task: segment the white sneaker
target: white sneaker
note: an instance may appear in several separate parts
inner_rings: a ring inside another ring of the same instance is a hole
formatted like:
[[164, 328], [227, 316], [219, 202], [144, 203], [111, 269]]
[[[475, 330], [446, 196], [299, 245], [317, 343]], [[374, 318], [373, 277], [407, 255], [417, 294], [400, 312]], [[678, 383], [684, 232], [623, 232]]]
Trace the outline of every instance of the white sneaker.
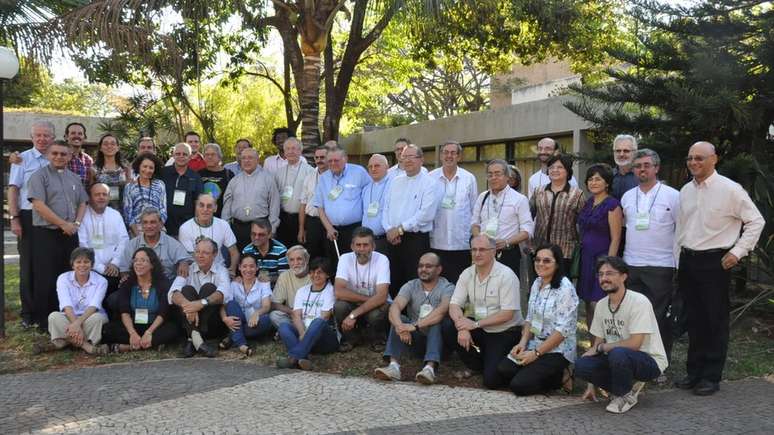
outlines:
[[632, 408], [633, 406], [637, 404], [637, 396], [638, 392], [635, 394], [634, 389], [623, 396], [613, 396], [613, 399], [607, 407], [606, 410], [613, 413], [621, 414], [626, 412]]
[[416, 373], [415, 380], [420, 383], [426, 385], [431, 385], [435, 383], [436, 377], [433, 370], [430, 367], [426, 366], [423, 369]]
[[381, 380], [390, 381], [401, 381], [401, 375], [399, 367], [392, 364], [382, 368], [376, 368], [374, 371], [374, 377]]

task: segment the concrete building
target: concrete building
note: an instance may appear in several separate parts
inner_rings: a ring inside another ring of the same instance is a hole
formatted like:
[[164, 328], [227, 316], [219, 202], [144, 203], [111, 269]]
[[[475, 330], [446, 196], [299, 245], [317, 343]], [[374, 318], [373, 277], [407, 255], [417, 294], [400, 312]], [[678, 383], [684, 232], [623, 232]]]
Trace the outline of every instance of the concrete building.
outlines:
[[6, 154], [12, 151], [22, 151], [31, 147], [30, 133], [33, 122], [40, 121], [49, 121], [55, 125], [55, 139], [64, 139], [64, 129], [70, 122], [81, 122], [87, 129], [87, 139], [84, 144], [87, 152], [93, 156], [96, 152], [97, 143], [101, 135], [105, 133], [99, 125], [112, 119], [106, 118], [61, 114], [20, 111], [11, 111], [5, 110], [3, 117], [4, 137], [5, 147], [4, 151]]

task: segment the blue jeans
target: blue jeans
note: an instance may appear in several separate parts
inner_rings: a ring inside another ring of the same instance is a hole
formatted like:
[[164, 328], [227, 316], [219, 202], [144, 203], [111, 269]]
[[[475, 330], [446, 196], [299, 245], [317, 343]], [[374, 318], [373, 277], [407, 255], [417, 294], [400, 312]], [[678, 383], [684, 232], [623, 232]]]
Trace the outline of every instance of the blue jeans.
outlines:
[[337, 350], [339, 345], [337, 335], [334, 329], [329, 325], [327, 321], [321, 318], [315, 318], [307, 329], [302, 340], [299, 340], [299, 334], [295, 327], [292, 323], [282, 323], [279, 328], [279, 333], [283, 343], [287, 346], [289, 356], [296, 359], [305, 359], [312, 352], [319, 354], [331, 353]]
[[240, 305], [235, 300], [231, 300], [226, 305], [226, 315], [231, 316], [238, 317], [241, 322], [240, 328], [230, 333], [231, 338], [234, 346], [239, 347], [247, 344], [247, 338], [256, 338], [268, 332], [271, 328], [271, 323], [268, 314], [264, 314], [259, 317], [259, 320], [255, 327], [251, 327], [247, 326], [247, 319]]
[[[412, 344], [408, 345], [402, 341], [396, 331], [394, 326], [391, 326], [384, 355], [399, 360], [401, 354], [409, 347], [415, 355], [421, 356], [424, 351], [424, 362], [440, 362], [442, 347], [442, 342], [441, 325], [438, 323], [427, 328], [426, 332], [418, 331], [411, 332]], [[404, 323], [411, 321], [405, 316], [401, 316]]]
[[616, 396], [622, 396], [631, 391], [634, 381], [650, 381], [658, 377], [661, 373], [655, 360], [649, 355], [640, 351], [635, 351], [625, 348], [619, 347], [611, 350], [607, 355], [601, 354], [593, 356], [579, 358], [575, 364], [575, 372], [576, 376], [608, 391]]

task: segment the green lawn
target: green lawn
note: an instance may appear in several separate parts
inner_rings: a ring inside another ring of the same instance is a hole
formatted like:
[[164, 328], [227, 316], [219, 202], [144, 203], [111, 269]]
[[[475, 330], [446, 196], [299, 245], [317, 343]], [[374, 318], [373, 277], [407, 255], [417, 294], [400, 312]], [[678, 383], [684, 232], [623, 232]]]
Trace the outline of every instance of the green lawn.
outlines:
[[[76, 366], [87, 366], [123, 362], [177, 358], [180, 349], [175, 346], [160, 352], [156, 351], [137, 352], [99, 357], [92, 357], [80, 351], [67, 350], [43, 355], [33, 355], [31, 351], [34, 342], [46, 340], [46, 335], [22, 329], [19, 322], [18, 265], [7, 265], [5, 285], [6, 293], [6, 339], [0, 342], [0, 374], [43, 370]], [[762, 376], [774, 373], [774, 343], [770, 312], [754, 311], [734, 325], [725, 373], [726, 379], [739, 379], [754, 376]], [[374, 368], [383, 364], [381, 355], [360, 346], [349, 353], [314, 357], [315, 370], [347, 376], [370, 376]], [[278, 356], [284, 355], [284, 345], [270, 341], [258, 343], [255, 356], [250, 359], [256, 364], [272, 366]], [[463, 367], [456, 357], [442, 364], [442, 369], [439, 373], [439, 382], [457, 386], [480, 386], [480, 376], [461, 381], [452, 377], [453, 371]], [[672, 364], [667, 373], [671, 379], [683, 376], [688, 339], [684, 337], [675, 344]], [[581, 352], [590, 345], [585, 323], [579, 322], [578, 343]], [[421, 366], [420, 361], [405, 359], [402, 370], [404, 377], [412, 376]], [[221, 359], [240, 359], [241, 355], [233, 351], [219, 353]], [[581, 391], [580, 386], [576, 382], [576, 391]], [[769, 319], [769, 323], [762, 322], [764, 318]]]

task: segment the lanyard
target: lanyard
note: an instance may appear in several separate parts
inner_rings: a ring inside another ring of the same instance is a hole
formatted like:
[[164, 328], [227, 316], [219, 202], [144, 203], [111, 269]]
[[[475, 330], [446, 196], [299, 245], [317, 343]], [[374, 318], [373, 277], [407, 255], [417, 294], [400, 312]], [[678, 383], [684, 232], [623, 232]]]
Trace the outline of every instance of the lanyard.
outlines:
[[[201, 226], [196, 218], [194, 218], [194, 222], [197, 227], [199, 230], [200, 235], [197, 239], [197, 242], [206, 238], [206, 236], [202, 231], [203, 226]], [[211, 223], [208, 227], [209, 229], [210, 227], [210, 235], [209, 239], [214, 241], [214, 218], [213, 216], [213, 220]]]
[[[104, 235], [105, 224], [104, 223], [104, 215], [99, 215], [93, 211], [90, 207], [89, 209], [89, 214], [91, 218], [91, 222], [92, 232], [93, 235], [100, 234]], [[99, 233], [98, 230], [101, 226], [101, 230]]]
[[[301, 162], [299, 160], [298, 166], [294, 180], [292, 186], [295, 188], [296, 183], [299, 175], [301, 166]], [[287, 186], [287, 177], [290, 165], [286, 165], [285, 168], [285, 173], [283, 182], [283, 186]]]
[[[477, 289], [478, 285], [477, 284], [478, 280], [477, 267], [474, 271], [473, 276], [474, 298], [474, 302], [473, 300], [474, 305], [476, 305], [477, 297]], [[484, 298], [483, 303], [486, 304], [486, 295], [488, 290], [488, 286], [490, 282], [491, 276], [492, 271], [490, 269], [490, 272], [486, 279], [486, 285], [484, 289]]]
[[[494, 195], [489, 195], [489, 202], [487, 208], [488, 214], [488, 218], [491, 219], [492, 217], [492, 209], [497, 209], [496, 203], [496, 199]], [[506, 198], [504, 193], [502, 198], [499, 210], [497, 210], [497, 218], [499, 222], [500, 215], [504, 206]]]
[[361, 283], [360, 279], [358, 265], [357, 261], [355, 258], [355, 263], [356, 281], [361, 284], [361, 287], [365, 289], [369, 289], [370, 288], [366, 286], [366, 284], [370, 284], [370, 275], [371, 261], [369, 260], [366, 271], [366, 281]]
[[[310, 292], [308, 293], [306, 301], [303, 308], [303, 315], [302, 317], [306, 318], [309, 313], [309, 311], [308, 311], [310, 307], [309, 302], [309, 300], [313, 291], [312, 292], [312, 287], [310, 284]], [[322, 295], [324, 288], [318, 291], [314, 291], [318, 294], [316, 298], [312, 303], [312, 307], [316, 307], [318, 302]]]
[[[456, 198], [457, 189], [458, 187], [459, 177], [455, 175], [454, 180], [452, 181], [448, 181], [445, 183], [444, 190], [444, 195], [449, 198], [448, 192], [448, 188], [449, 184], [454, 184], [454, 189], [451, 196], [452, 198]], [[446, 179], [445, 175], [443, 178]]]
[[611, 302], [608, 296], [608, 310], [610, 311], [612, 318], [612, 323], [614, 327], [619, 338], [622, 338], [621, 334], [618, 328], [617, 322], [615, 321], [615, 317], [616, 313], [620, 310], [624, 302], [627, 291], [628, 290], [624, 289], [624, 294], [620, 302], [614, 311], [611, 307]]
[[[373, 188], [376, 183], [371, 183], [369, 194], [369, 202], [373, 202]], [[384, 186], [386, 186], [386, 181], [382, 180], [383, 185], [378, 199], [377, 202], [380, 203], [384, 193]]]
[[[659, 186], [650, 205], [648, 209], [648, 213], [649, 215], [654, 205], [660, 191], [662, 185], [663, 184], [659, 183]], [[639, 188], [636, 197], [636, 212], [639, 213], [639, 207], [638, 203], [639, 197]]]
[[438, 287], [437, 283], [436, 285], [431, 291], [427, 292], [423, 301], [420, 305], [420, 306], [425, 304], [425, 303], [429, 301], [432, 296], [434, 292]]
[[336, 183], [337, 186], [339, 186], [341, 181], [342, 181], [345, 176], [346, 169], [346, 165], [339, 176], [336, 176], [332, 171], [331, 174], [333, 179]]

